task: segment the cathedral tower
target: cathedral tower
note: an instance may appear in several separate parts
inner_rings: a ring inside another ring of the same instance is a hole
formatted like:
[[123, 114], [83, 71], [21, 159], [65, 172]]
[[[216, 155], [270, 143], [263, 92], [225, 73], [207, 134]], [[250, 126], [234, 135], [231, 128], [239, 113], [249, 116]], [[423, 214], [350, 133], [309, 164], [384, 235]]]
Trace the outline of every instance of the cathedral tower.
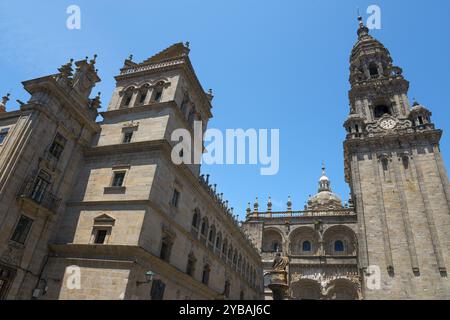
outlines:
[[[359, 17], [358, 41], [353, 48], [350, 59], [350, 114], [344, 125], [348, 133], [344, 143], [346, 179], [350, 186], [358, 217], [359, 265], [367, 281], [363, 291], [366, 299], [390, 298], [395, 299], [450, 298], [450, 282], [447, 276], [450, 260], [450, 192], [449, 183], [439, 147], [442, 131], [435, 128], [431, 120], [431, 112], [417, 102], [410, 106], [408, 96], [409, 82], [403, 77], [401, 68], [395, 66], [388, 50], [369, 34], [369, 30]], [[380, 277], [370, 272], [379, 269]]]

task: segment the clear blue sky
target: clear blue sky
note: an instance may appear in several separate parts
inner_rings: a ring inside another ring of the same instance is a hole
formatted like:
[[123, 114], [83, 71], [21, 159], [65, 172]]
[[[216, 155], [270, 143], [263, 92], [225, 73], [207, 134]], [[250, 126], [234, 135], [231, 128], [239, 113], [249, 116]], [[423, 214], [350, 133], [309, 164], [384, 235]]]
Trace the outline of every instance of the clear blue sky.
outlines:
[[[20, 81], [53, 73], [70, 58], [78, 59], [98, 53], [98, 67], [102, 81], [95, 90], [103, 92], [103, 107], [107, 105], [114, 87], [114, 78], [125, 59], [131, 52], [139, 62], [177, 41], [191, 41], [191, 61], [205, 90], [211, 87], [215, 93], [212, 128], [280, 128], [280, 172], [274, 176], [260, 176], [258, 166], [204, 166], [203, 171], [211, 174], [219, 189], [242, 216], [247, 202], [258, 196], [264, 208], [268, 194], [272, 196], [275, 210], [284, 210], [288, 195], [292, 196], [295, 209], [302, 209], [308, 195], [316, 193], [322, 160], [326, 162], [333, 189], [346, 200], [349, 190], [344, 180], [342, 143], [345, 135], [342, 125], [348, 113], [348, 64], [350, 51], [356, 39], [356, 13], [358, 6], [363, 14], [370, 3], [380, 5], [382, 12], [382, 29], [371, 32], [388, 47], [396, 64], [403, 68], [406, 78], [411, 82], [410, 99], [415, 97], [433, 112], [433, 121], [445, 132], [440, 146], [448, 168], [450, 163], [450, 52], [449, 1], [359, 1], [355, 0], [315, 1], [245, 1], [241, 0], [205, 1], [199, 0], [159, 1], [109, 1], [105, 0], [41, 1], [2, 0], [0, 24], [0, 93], [12, 92], [9, 108], [17, 108], [16, 99], [28, 100]], [[67, 30], [66, 25], [66, 9], [71, 3], [81, 7], [81, 30]]]

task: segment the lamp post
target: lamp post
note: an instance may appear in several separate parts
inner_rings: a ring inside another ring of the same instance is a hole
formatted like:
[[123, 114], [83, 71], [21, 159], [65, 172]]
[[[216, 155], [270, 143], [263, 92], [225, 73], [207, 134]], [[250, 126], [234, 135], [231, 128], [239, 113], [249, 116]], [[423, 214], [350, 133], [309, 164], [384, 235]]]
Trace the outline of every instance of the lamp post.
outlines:
[[156, 274], [152, 271], [150, 270], [145, 273], [145, 275], [146, 281], [137, 281], [136, 284], [138, 286], [145, 284], [150, 284], [154, 279]]

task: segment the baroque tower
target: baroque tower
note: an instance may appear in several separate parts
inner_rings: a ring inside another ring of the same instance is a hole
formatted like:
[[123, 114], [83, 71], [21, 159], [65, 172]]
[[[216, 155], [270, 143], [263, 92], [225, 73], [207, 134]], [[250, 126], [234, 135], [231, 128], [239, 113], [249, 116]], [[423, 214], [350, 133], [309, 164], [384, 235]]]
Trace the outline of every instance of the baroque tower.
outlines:
[[417, 299], [426, 298], [435, 299], [450, 298], [450, 283], [446, 275], [450, 260], [450, 192], [449, 183], [439, 147], [442, 131], [435, 128], [431, 120], [431, 112], [417, 102], [410, 106], [408, 96], [409, 83], [402, 74], [402, 69], [394, 65], [388, 50], [369, 34], [369, 30], [359, 17], [358, 41], [353, 48], [350, 59], [350, 114], [344, 125], [348, 133], [344, 144], [346, 180], [349, 184], [358, 216], [358, 229], [359, 265], [365, 278], [364, 295], [367, 299], [391, 298], [396, 299]]

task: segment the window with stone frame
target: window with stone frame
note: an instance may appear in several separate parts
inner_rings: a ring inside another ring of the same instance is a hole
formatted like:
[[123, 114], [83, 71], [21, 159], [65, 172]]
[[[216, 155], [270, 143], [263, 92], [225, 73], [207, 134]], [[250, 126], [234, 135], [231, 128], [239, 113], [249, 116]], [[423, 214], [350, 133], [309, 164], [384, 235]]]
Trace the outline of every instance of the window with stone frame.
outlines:
[[24, 215], [21, 215], [13, 233], [11, 240], [20, 244], [24, 245], [30, 232], [33, 222], [33, 220]]
[[227, 256], [228, 248], [228, 241], [226, 238], [223, 243], [222, 250], [222, 256], [223, 260], [226, 260]]
[[215, 225], [212, 225], [210, 228], [209, 233], [208, 242], [211, 249], [214, 249], [214, 245], [216, 234], [216, 229]]
[[157, 103], [161, 102], [163, 94], [164, 86], [164, 82], [160, 81], [154, 88], [153, 90], [153, 94], [152, 101]]
[[305, 252], [311, 252], [312, 250], [312, 246], [310, 241], [304, 241], [302, 244], [302, 251]]
[[175, 188], [173, 191], [171, 202], [171, 205], [176, 208], [178, 207], [179, 203], [180, 196], [180, 192]]
[[343, 241], [341, 240], [336, 240], [334, 243], [334, 251], [337, 253], [343, 253], [345, 250], [345, 246]]
[[205, 264], [203, 269], [202, 276], [202, 283], [206, 285], [210, 284], [209, 283], [210, 273], [211, 270], [209, 264]]
[[142, 90], [139, 94], [139, 105], [144, 105], [145, 99], [146, 101], [147, 94], [147, 90]]
[[169, 263], [171, 258], [171, 254], [174, 242], [174, 234], [170, 231], [165, 228], [163, 231], [163, 235], [162, 237], [160, 251], [160, 256], [159, 254], [160, 259]]
[[96, 217], [93, 224], [91, 240], [90, 243], [100, 245], [108, 243], [111, 235], [112, 234], [112, 230], [115, 224], [115, 219], [105, 214]]
[[186, 274], [192, 277], [194, 277], [195, 273], [197, 259], [195, 257], [193, 253], [191, 253], [190, 255], [189, 253], [187, 264], [186, 270]]
[[46, 171], [42, 170], [40, 170], [40, 171], [34, 182], [33, 188], [31, 194], [31, 199], [40, 204], [44, 199], [46, 193], [51, 183], [51, 176]]
[[3, 128], [1, 129], [0, 130], [0, 145], [2, 145], [6, 139], [6, 136], [7, 138], [9, 132], [9, 128]]
[[134, 130], [130, 129], [128, 129], [123, 131], [123, 136], [122, 143], [125, 144], [131, 143], [134, 132]]
[[134, 89], [135, 88], [131, 88], [127, 89], [123, 96], [121, 103], [121, 107], [123, 108], [127, 108], [130, 107], [131, 101], [133, 97]]
[[113, 173], [113, 177], [111, 185], [111, 187], [123, 187], [126, 174], [126, 171], [114, 171]]
[[223, 233], [219, 232], [216, 237], [215, 248], [217, 251], [218, 252], [220, 253], [220, 251], [222, 243], [222, 234]]
[[49, 149], [49, 154], [52, 155], [55, 159], [59, 160], [64, 150], [67, 141], [61, 134], [57, 133]]
[[2, 300], [6, 299], [9, 290], [16, 275], [16, 270], [10, 268], [5, 266], [0, 263], [0, 300]]
[[95, 234], [94, 244], [105, 244], [106, 238], [108, 234], [108, 230], [106, 229], [97, 229], [95, 233]]
[[377, 105], [373, 110], [374, 114], [374, 118], [376, 119], [380, 118], [384, 115], [386, 114], [390, 115], [392, 114], [390, 109], [387, 105], [381, 104], [382, 105]]
[[232, 261], [233, 247], [234, 246], [230, 245], [228, 250], [228, 254], [227, 257], [230, 262]]
[[200, 237], [202, 242], [206, 244], [207, 236], [209, 228], [208, 218], [206, 217], [205, 216], [202, 220], [202, 222], [200, 232]]
[[369, 73], [372, 79], [373, 78], [378, 78], [379, 76], [378, 67], [376, 63], [371, 63], [369, 66]]

